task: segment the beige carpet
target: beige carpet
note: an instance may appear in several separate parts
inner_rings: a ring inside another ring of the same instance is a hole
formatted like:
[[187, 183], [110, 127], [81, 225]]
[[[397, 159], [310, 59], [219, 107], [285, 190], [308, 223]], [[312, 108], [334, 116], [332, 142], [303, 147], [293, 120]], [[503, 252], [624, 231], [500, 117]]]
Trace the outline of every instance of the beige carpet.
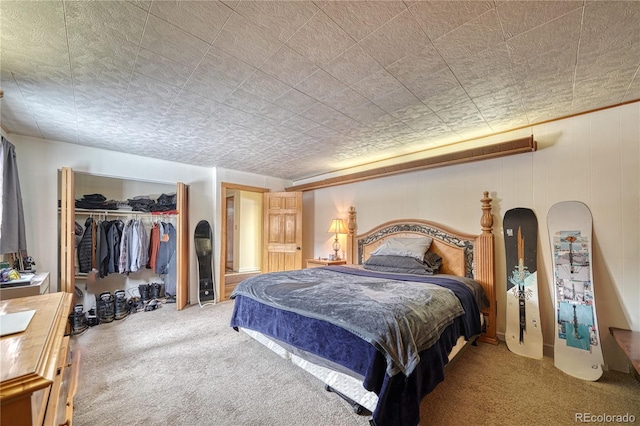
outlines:
[[553, 366], [553, 358], [545, 357], [540, 361], [512, 354], [503, 342], [497, 346], [482, 344], [469, 348], [449, 366], [445, 380], [430, 394], [421, 403], [421, 425], [462, 425], [467, 417], [473, 425], [575, 425], [577, 413], [583, 413], [582, 418], [586, 418], [586, 413], [594, 416], [607, 414], [611, 415], [628, 414], [635, 416], [636, 424], [640, 424], [640, 383], [628, 374], [611, 371], [605, 372], [598, 382], [590, 382], [570, 377]]
[[[79, 385], [74, 402], [74, 426], [125, 425], [286, 425], [368, 426], [368, 418], [355, 415], [350, 406], [334, 394], [325, 391], [321, 382], [252, 340], [243, 333], [237, 333], [228, 326], [233, 302], [201, 307], [193, 306], [178, 312], [173, 305], [165, 305], [155, 311], [137, 313], [124, 320], [99, 325], [74, 338], [75, 349], [81, 355]], [[481, 345], [469, 348], [448, 368], [447, 377], [421, 404], [422, 425], [506, 425], [575, 424], [575, 413], [618, 415], [632, 414], [640, 424], [640, 384], [629, 375], [608, 371], [599, 382], [586, 382], [569, 377], [553, 367], [552, 359], [537, 361], [511, 354], [504, 346]]]

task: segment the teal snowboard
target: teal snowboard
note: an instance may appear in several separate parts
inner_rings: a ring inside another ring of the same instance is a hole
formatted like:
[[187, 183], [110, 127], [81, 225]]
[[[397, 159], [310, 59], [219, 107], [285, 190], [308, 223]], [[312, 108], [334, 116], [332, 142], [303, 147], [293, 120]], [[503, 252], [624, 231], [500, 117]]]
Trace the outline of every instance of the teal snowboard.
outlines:
[[505, 246], [507, 279], [506, 308], [506, 320], [505, 341], [510, 351], [523, 356], [542, 360], [543, 352], [543, 341], [540, 320], [537, 274], [537, 247], [538, 225], [536, 216], [532, 210], [524, 208], [514, 208], [505, 213], [503, 224]]
[[556, 327], [554, 349], [554, 363], [557, 368], [574, 377], [592, 381], [598, 380], [602, 374], [603, 357], [596, 312], [596, 305], [593, 284], [592, 261], [592, 217], [589, 209], [585, 204], [575, 201], [555, 203], [549, 211], [547, 220], [552, 252], [554, 278], [555, 322]]

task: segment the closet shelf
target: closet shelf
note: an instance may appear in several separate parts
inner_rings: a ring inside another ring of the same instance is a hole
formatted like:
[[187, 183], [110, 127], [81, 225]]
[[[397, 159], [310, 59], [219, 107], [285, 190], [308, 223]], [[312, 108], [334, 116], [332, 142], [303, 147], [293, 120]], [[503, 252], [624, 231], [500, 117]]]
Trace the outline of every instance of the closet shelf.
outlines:
[[[174, 210], [163, 212], [147, 212], [137, 211], [115, 210], [84, 209], [75, 208], [75, 214], [86, 215], [94, 215], [117, 216], [125, 216], [152, 217], [173, 216], [177, 216], [178, 212]], [[62, 211], [59, 207], [58, 212]]]

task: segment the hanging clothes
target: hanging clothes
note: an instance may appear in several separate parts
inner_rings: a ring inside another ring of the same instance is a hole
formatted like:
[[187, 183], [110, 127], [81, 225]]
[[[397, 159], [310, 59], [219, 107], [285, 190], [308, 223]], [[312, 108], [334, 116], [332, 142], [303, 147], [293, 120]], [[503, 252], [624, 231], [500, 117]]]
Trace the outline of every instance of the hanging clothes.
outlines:
[[15, 149], [14, 145], [4, 137], [1, 137], [2, 149], [2, 170], [0, 174], [2, 179], [0, 198], [2, 209], [0, 217], [0, 254], [11, 253], [27, 250], [23, 205], [19, 180]]
[[160, 222], [160, 245], [157, 258], [156, 273], [160, 275], [164, 275], [165, 289], [165, 293], [172, 295], [176, 295], [176, 257], [175, 253], [176, 249], [176, 228], [170, 223]]
[[128, 268], [129, 266], [129, 256], [131, 233], [132, 220], [127, 220], [123, 228], [120, 244], [120, 254], [118, 258], [118, 271], [121, 275], [129, 272]]
[[156, 221], [152, 226], [150, 233], [149, 244], [148, 256], [148, 260], [146, 266], [147, 269], [151, 269], [155, 271], [156, 269], [157, 260], [158, 252], [160, 244], [160, 231], [159, 226]]
[[79, 273], [89, 273], [92, 268], [93, 244], [93, 230], [94, 222], [92, 217], [88, 217], [85, 222], [85, 230], [78, 246], [78, 255]]
[[146, 230], [144, 224], [141, 220], [128, 220], [124, 225], [121, 236], [120, 243], [120, 252], [118, 258], [118, 272], [122, 274], [127, 274], [131, 272], [137, 272], [147, 266], [149, 243]]
[[163, 275], [167, 273], [167, 271], [169, 260], [170, 248], [168, 244], [169, 237], [166, 231], [167, 227], [165, 222], [159, 222], [159, 246], [156, 263], [155, 273], [159, 275]]
[[107, 236], [111, 225], [111, 221], [103, 220], [98, 223], [96, 250], [97, 267], [100, 278], [106, 277], [109, 273], [108, 269], [109, 253], [109, 242]]
[[[153, 223], [149, 234], [142, 219], [130, 219], [125, 222], [121, 220], [102, 220], [97, 223], [90, 216], [85, 223], [86, 228], [78, 246], [78, 261], [80, 265], [80, 272], [90, 272], [93, 267], [97, 268], [98, 275], [101, 279], [111, 273], [127, 274], [140, 271], [146, 267], [162, 277], [165, 282], [165, 291], [168, 287], [170, 294], [175, 295], [177, 275], [176, 270], [176, 229], [171, 223], [159, 222]], [[91, 260], [95, 254], [95, 262]]]
[[114, 273], [119, 272], [118, 268], [120, 253], [120, 246], [124, 224], [125, 223], [121, 220], [118, 219], [113, 221], [108, 231], [107, 236], [109, 251], [107, 271], [109, 273]]
[[129, 272], [136, 272], [145, 267], [147, 262], [148, 250], [148, 240], [145, 228], [141, 220], [135, 220], [131, 227], [131, 249], [129, 255]]
[[139, 220], [134, 220], [131, 225], [128, 236], [129, 240], [129, 247], [127, 271], [130, 272], [137, 272], [138, 268], [137, 261], [137, 256], [139, 251], [140, 241], [138, 229]]

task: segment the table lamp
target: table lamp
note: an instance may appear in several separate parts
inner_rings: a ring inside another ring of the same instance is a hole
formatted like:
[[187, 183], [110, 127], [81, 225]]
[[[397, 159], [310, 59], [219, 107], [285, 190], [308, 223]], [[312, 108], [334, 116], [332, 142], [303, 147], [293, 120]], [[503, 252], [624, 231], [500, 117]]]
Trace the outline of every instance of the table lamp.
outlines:
[[327, 232], [335, 234], [335, 238], [332, 247], [335, 253], [334, 260], [340, 260], [340, 257], [338, 253], [340, 250], [340, 245], [338, 237], [339, 234], [347, 234], [347, 229], [342, 219], [336, 218], [331, 221], [330, 227]]

